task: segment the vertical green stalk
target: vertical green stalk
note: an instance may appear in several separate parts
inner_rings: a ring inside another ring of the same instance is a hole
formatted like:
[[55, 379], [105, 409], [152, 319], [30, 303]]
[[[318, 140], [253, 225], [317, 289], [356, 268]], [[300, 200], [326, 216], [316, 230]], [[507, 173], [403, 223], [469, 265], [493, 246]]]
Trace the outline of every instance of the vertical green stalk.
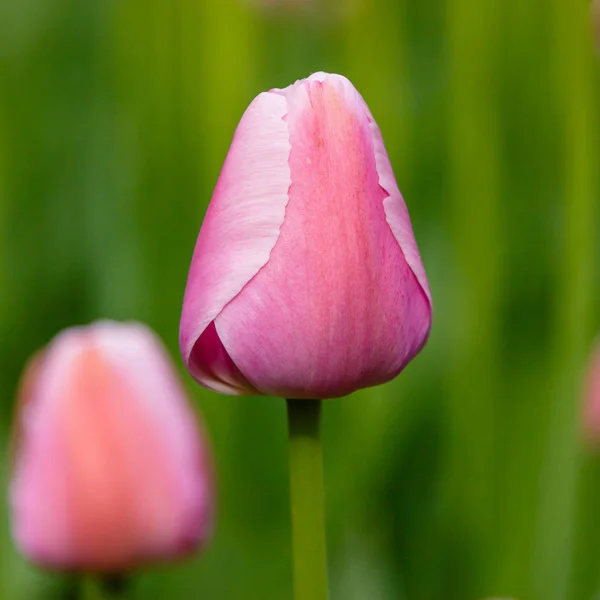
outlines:
[[70, 590], [70, 594], [67, 598], [75, 600], [79, 599], [84, 600], [104, 600], [124, 598], [127, 596], [128, 586], [129, 581], [126, 575], [119, 574], [94, 577], [83, 576], [76, 580]]
[[288, 399], [287, 406], [290, 446], [290, 473], [293, 552], [294, 592], [295, 600], [327, 600], [328, 596], [323, 474], [320, 432], [321, 401]]
[[497, 546], [496, 513], [497, 499], [495, 487], [496, 431], [498, 417], [500, 324], [503, 273], [500, 201], [500, 139], [498, 118], [497, 83], [494, 78], [497, 64], [498, 1], [487, 2], [484, 9], [477, 0], [447, 0], [447, 15], [449, 46], [449, 150], [452, 239], [456, 260], [453, 292], [449, 300], [456, 329], [452, 333], [454, 359], [449, 374], [448, 416], [450, 445], [449, 462], [444, 483], [447, 511], [446, 520], [453, 544], [463, 550], [448, 557], [454, 577], [465, 582], [465, 587], [456, 595], [475, 597], [485, 594], [484, 584], [495, 565], [493, 551]]
[[62, 600], [79, 600], [84, 595], [80, 593], [81, 586], [79, 580], [69, 581], [65, 587], [61, 595]]
[[556, 377], [544, 469], [542, 476], [535, 571], [536, 595], [547, 600], [564, 600], [573, 598], [570, 592], [576, 498], [575, 492], [580, 464], [579, 447], [577, 436], [582, 374], [590, 335], [596, 229], [595, 191], [597, 164], [597, 105], [594, 99], [594, 70], [592, 44], [589, 34], [589, 10], [586, 3], [572, 3], [554, 0], [554, 40], [561, 40], [556, 46], [556, 90], [559, 100], [562, 161], [562, 190], [558, 190], [562, 206], [562, 240], [558, 245], [556, 291], [555, 371]]

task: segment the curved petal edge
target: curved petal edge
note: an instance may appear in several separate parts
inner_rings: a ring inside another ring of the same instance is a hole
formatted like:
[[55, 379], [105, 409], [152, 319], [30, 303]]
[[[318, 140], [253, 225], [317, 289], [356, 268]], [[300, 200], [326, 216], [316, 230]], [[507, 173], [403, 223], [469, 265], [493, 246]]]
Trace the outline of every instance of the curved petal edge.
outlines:
[[380, 185], [388, 195], [383, 201], [387, 221], [402, 250], [408, 265], [413, 272], [429, 303], [431, 309], [432, 303], [431, 292], [414, 235], [407, 207], [397, 184], [389, 158], [378, 126], [365, 103], [373, 138], [376, 166], [379, 176]]
[[[284, 97], [277, 93], [265, 92], [256, 97], [244, 114], [238, 126], [199, 234], [192, 260], [185, 292], [180, 327], [180, 347], [184, 362], [194, 378], [206, 387], [230, 394], [256, 393], [243, 377], [238, 385], [231, 386], [231, 380], [218, 382], [213, 375], [223, 369], [215, 369], [198, 358], [222, 355], [218, 347], [198, 353], [192, 361], [195, 344], [226, 305], [231, 301], [268, 261], [277, 240], [284, 220], [291, 180], [289, 164], [290, 145], [288, 129], [285, 119], [287, 105]], [[213, 339], [211, 345], [219, 341]]]

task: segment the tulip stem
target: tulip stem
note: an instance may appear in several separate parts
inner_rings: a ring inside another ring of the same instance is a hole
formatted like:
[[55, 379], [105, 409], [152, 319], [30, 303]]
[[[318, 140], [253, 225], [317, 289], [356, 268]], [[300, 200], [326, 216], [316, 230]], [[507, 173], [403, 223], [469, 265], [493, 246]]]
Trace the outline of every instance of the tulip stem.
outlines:
[[128, 580], [127, 576], [121, 573], [114, 573], [116, 574], [106, 575], [100, 578], [99, 583], [104, 596], [107, 598], [124, 596], [128, 588]]
[[290, 471], [294, 590], [294, 600], [327, 600], [328, 596], [323, 474], [320, 432], [321, 400], [287, 399], [287, 407], [290, 447]]
[[83, 587], [82, 582], [79, 576], [76, 575], [69, 578], [64, 588], [64, 593], [62, 596], [63, 600], [78, 600], [81, 598], [85, 597], [82, 591]]
[[85, 600], [107, 600], [110, 598], [125, 598], [128, 588], [128, 576], [121, 574], [111, 574], [109, 575], [102, 575], [95, 577], [83, 577], [80, 583], [81, 592], [79, 597]]

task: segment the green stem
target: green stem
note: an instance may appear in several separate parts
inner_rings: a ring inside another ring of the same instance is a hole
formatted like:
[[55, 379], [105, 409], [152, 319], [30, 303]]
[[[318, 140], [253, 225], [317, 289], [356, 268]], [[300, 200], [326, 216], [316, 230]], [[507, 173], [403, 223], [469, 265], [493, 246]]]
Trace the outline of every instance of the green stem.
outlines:
[[107, 600], [113, 598], [125, 598], [128, 590], [128, 577], [123, 574], [113, 574], [94, 577], [83, 576], [79, 585], [80, 592], [78, 597], [84, 600]]
[[116, 574], [105, 575], [99, 578], [99, 586], [104, 596], [108, 598], [113, 597], [124, 597], [129, 587], [128, 585], [129, 581], [127, 575], [120, 573], [114, 573]]
[[75, 575], [70, 577], [66, 583], [60, 596], [64, 600], [78, 600], [85, 597], [83, 591], [82, 579], [79, 576]]
[[287, 405], [290, 445], [290, 470], [294, 584], [294, 600], [327, 600], [328, 596], [323, 476], [320, 430], [321, 400], [287, 399]]

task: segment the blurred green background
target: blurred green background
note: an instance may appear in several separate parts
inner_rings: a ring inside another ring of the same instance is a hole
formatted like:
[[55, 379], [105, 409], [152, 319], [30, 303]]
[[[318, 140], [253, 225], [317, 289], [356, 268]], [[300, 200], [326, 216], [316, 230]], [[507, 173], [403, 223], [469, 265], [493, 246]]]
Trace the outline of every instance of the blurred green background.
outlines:
[[[132, 595], [139, 598], [257, 600], [292, 598], [285, 412], [283, 401], [271, 398], [233, 398], [204, 392], [182, 370], [177, 348], [178, 320], [187, 271], [196, 236], [237, 122], [251, 98], [267, 88], [282, 87], [318, 69], [343, 73], [359, 88], [382, 129], [401, 189], [407, 201], [434, 297], [434, 325], [428, 346], [394, 383], [326, 403], [324, 421], [329, 560], [333, 600], [470, 600], [507, 594], [523, 600], [589, 600], [600, 597], [600, 458], [585, 450], [579, 435], [582, 374], [600, 322], [599, 267], [600, 62], [594, 56], [588, 3], [582, 0], [317, 0], [269, 9], [247, 0], [0, 0], [0, 431], [5, 475], [7, 441], [16, 383], [25, 359], [63, 327], [103, 317], [146, 320], [165, 339], [212, 434], [220, 482], [218, 531], [214, 542], [203, 555], [184, 563], [139, 574]], [[5, 511], [0, 528], [0, 598], [33, 600], [64, 597], [65, 579], [36, 571], [14, 553]]]

